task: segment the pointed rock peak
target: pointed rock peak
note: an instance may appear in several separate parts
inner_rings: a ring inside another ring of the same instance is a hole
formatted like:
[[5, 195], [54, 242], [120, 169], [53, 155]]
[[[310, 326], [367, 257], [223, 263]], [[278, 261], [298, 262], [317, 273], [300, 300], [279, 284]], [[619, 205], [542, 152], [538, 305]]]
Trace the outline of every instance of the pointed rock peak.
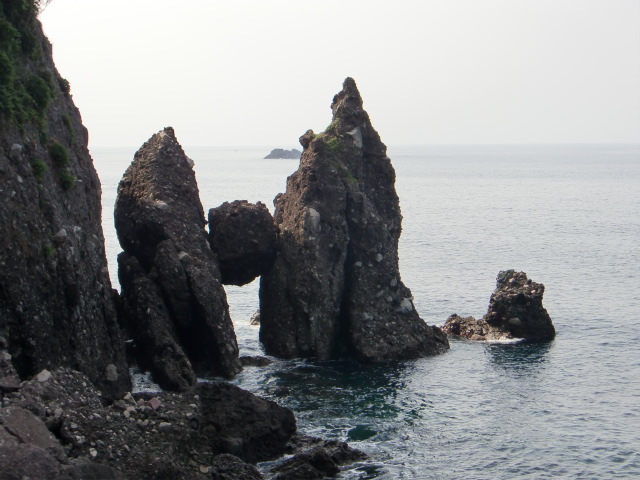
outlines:
[[350, 117], [357, 113], [363, 112], [363, 101], [353, 78], [347, 77], [343, 83], [343, 88], [339, 93], [335, 95], [331, 106], [334, 117], [334, 121]]
[[176, 139], [175, 134], [173, 127], [165, 127], [164, 129], [157, 134], [160, 138], [164, 138], [167, 136], [175, 140]]
[[167, 156], [175, 159], [176, 157], [180, 158], [184, 157], [184, 160], [189, 163], [184, 151], [181, 146], [176, 137], [174, 129], [171, 127], [166, 127], [155, 134], [136, 152], [135, 157], [137, 158], [144, 155], [155, 154], [161, 154], [162, 157]]
[[177, 140], [174, 129], [171, 127], [166, 127], [160, 131], [155, 134], [148, 140], [147, 144], [152, 143], [162, 143], [166, 142], [177, 143]]

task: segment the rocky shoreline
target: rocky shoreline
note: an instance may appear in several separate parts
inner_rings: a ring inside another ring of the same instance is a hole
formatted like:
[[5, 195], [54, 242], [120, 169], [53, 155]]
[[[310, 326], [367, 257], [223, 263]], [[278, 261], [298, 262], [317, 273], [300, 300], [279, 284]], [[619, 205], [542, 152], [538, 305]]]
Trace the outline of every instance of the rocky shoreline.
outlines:
[[[0, 9], [0, 20], [17, 40], [2, 47], [2, 59], [11, 65], [0, 86], [3, 101], [8, 98], [10, 108], [0, 113], [0, 376], [0, 478], [5, 479], [42, 478], [63, 480], [80, 478], [147, 479], [318, 479], [337, 474], [342, 465], [366, 461], [366, 454], [341, 443], [299, 435], [292, 411], [225, 382], [247, 365], [264, 365], [269, 359], [240, 357], [223, 285], [243, 285], [260, 276], [260, 339], [269, 355], [282, 358], [350, 359], [373, 363], [443, 354], [450, 346], [443, 330], [426, 324], [415, 309], [411, 292], [401, 279], [397, 254], [402, 218], [395, 188], [395, 173], [384, 144], [370, 122], [354, 80], [348, 77], [331, 104], [333, 119], [326, 131], [316, 135], [311, 129], [299, 138], [303, 149], [298, 170], [288, 178], [286, 191], [276, 197], [273, 217], [265, 205], [234, 201], [209, 210], [206, 220], [193, 167], [170, 126], [155, 134], [140, 148], [119, 184], [115, 213], [116, 230], [123, 251], [118, 258], [121, 293], [111, 289], [101, 222], [101, 186], [87, 148], [88, 135], [65, 81], [54, 67], [51, 48], [37, 20], [35, 2], [17, 2]], [[512, 272], [498, 277], [505, 294], [495, 293], [485, 322], [490, 336], [507, 323], [509, 334], [550, 339], [550, 329], [537, 337], [544, 287]], [[150, 372], [163, 392], [132, 394], [131, 365]], [[462, 335], [469, 321], [448, 322], [447, 333]], [[257, 470], [256, 463], [281, 458], [264, 470]]]
[[[167, 392], [127, 394], [113, 402], [104, 403], [104, 398], [83, 373], [67, 369], [44, 370], [30, 380], [20, 382], [12, 367], [9, 354], [0, 351], [0, 388], [3, 406], [0, 410], [0, 477], [4, 479], [41, 478], [65, 480], [75, 478], [118, 479], [148, 479], [169, 478], [192, 479], [279, 479], [320, 478], [337, 473], [340, 465], [366, 460], [366, 455], [342, 442], [329, 441], [298, 435], [293, 412], [225, 382], [198, 383], [182, 393]], [[263, 472], [258, 471], [254, 463], [284, 456], [288, 457]]]

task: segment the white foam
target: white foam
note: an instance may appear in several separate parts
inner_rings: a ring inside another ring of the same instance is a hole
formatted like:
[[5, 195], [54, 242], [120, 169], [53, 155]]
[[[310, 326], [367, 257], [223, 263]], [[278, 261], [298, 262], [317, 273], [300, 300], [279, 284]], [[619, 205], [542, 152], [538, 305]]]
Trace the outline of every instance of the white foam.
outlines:
[[153, 382], [150, 372], [142, 372], [136, 367], [130, 367], [130, 374], [132, 381], [132, 393], [140, 393], [149, 392], [153, 393], [162, 391], [160, 386]]

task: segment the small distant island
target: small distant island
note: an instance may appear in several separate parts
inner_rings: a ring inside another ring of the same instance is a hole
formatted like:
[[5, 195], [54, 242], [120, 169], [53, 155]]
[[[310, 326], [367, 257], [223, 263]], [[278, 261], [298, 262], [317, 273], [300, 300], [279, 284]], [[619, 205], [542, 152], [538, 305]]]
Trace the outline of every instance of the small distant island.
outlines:
[[302, 151], [295, 149], [288, 150], [277, 148], [271, 151], [268, 155], [263, 158], [266, 159], [300, 159]]

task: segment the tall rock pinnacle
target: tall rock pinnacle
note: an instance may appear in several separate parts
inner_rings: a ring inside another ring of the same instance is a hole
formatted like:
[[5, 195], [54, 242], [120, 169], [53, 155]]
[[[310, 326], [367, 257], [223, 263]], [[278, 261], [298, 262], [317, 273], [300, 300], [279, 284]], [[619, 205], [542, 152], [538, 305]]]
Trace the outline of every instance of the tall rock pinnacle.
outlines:
[[209, 374], [231, 376], [241, 370], [236, 340], [229, 314], [217, 258], [208, 245], [204, 216], [194, 172], [172, 128], [164, 128], [142, 146], [119, 184], [115, 214], [116, 230], [124, 251], [119, 257], [119, 273], [127, 325], [139, 348], [138, 360], [150, 369], [157, 382], [165, 389], [183, 389], [195, 382], [196, 376]]
[[268, 353], [278, 356], [331, 358], [344, 354], [366, 361], [376, 362], [392, 359], [405, 359], [441, 353], [448, 349], [447, 337], [436, 327], [430, 327], [420, 318], [413, 305], [411, 291], [401, 282], [398, 265], [398, 246], [402, 218], [395, 188], [395, 173], [382, 142], [371, 124], [354, 80], [348, 77], [332, 102], [333, 119], [326, 131], [316, 136], [310, 129], [299, 139], [304, 149], [298, 170], [288, 178], [286, 193], [276, 196], [274, 218], [279, 227], [278, 255], [271, 270], [262, 276], [260, 293], [261, 309], [261, 339]]

